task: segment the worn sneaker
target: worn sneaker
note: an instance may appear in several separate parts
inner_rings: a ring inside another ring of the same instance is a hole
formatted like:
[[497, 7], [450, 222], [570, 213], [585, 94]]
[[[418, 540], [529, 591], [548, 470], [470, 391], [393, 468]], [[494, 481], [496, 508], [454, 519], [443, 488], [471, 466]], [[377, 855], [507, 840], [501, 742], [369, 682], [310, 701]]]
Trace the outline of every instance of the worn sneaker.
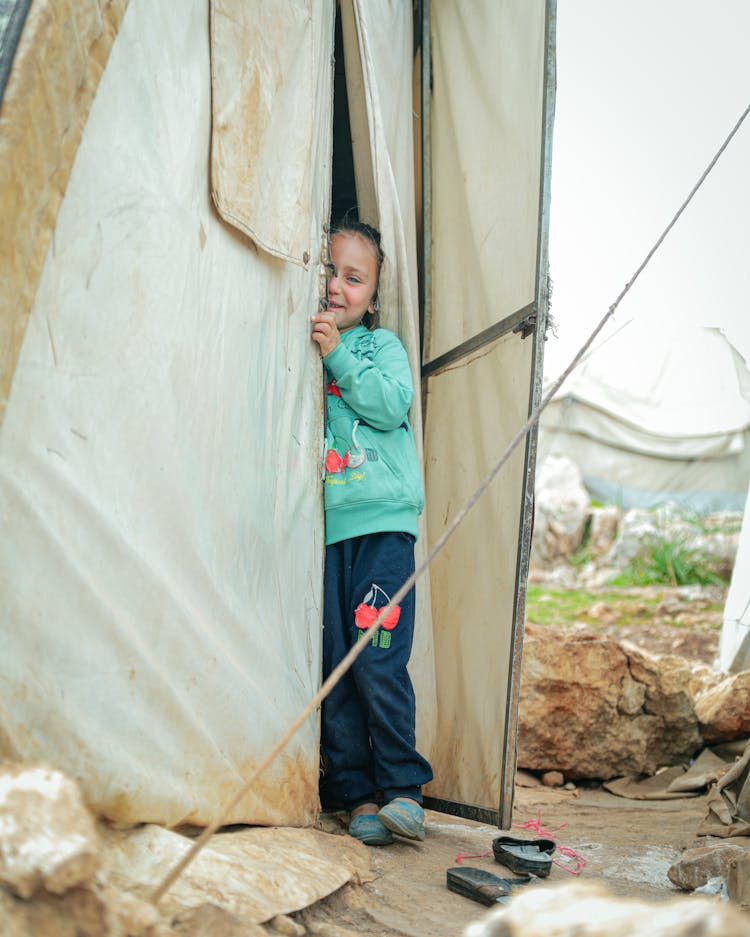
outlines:
[[348, 831], [351, 836], [370, 846], [383, 846], [393, 843], [393, 835], [376, 814], [359, 814], [350, 821]]
[[417, 803], [400, 798], [396, 798], [382, 808], [377, 815], [387, 829], [394, 833], [409, 839], [425, 840], [424, 817], [424, 812], [421, 806]]

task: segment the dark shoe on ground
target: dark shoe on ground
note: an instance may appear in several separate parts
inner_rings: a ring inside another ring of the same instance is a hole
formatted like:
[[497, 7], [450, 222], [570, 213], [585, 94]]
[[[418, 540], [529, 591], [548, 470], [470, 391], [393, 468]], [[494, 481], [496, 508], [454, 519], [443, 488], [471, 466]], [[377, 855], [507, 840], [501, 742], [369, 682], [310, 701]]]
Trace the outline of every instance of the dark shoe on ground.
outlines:
[[393, 840], [392, 834], [376, 814], [359, 814], [350, 821], [348, 831], [351, 836], [370, 846], [382, 846], [391, 844]]
[[551, 869], [552, 855], [555, 849], [554, 841], [547, 839], [532, 839], [528, 840], [517, 837], [507, 836], [501, 836], [493, 840], [492, 845], [494, 857], [496, 861], [512, 871], [518, 873], [531, 873], [540, 877], [547, 877]]
[[417, 803], [400, 798], [396, 798], [381, 809], [377, 815], [382, 822], [391, 832], [409, 839], [425, 840], [424, 817], [424, 812], [421, 806]]

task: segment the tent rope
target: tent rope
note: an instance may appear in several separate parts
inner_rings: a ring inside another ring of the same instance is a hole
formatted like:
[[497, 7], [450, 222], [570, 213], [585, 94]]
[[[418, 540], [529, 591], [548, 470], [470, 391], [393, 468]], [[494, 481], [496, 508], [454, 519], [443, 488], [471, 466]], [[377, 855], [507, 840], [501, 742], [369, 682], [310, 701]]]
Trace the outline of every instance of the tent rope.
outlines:
[[554, 382], [539, 406], [513, 437], [506, 449], [471, 497], [461, 507], [425, 559], [395, 594], [388, 605], [381, 609], [373, 623], [334, 669], [318, 691], [256, 769], [154, 891], [150, 900], [156, 905], [221, 826], [225, 824], [232, 811], [297, 732], [323, 701], [369, 643], [369, 639], [378, 631], [383, 620], [402, 600], [428, 568], [449, 539], [494, 479], [520, 442], [537, 424], [541, 414], [567, 378], [579, 363], [608, 320], [613, 316], [619, 305], [676, 223], [731, 141], [750, 112], [749, 104], [664, 230], [590, 335], [567, 367]]

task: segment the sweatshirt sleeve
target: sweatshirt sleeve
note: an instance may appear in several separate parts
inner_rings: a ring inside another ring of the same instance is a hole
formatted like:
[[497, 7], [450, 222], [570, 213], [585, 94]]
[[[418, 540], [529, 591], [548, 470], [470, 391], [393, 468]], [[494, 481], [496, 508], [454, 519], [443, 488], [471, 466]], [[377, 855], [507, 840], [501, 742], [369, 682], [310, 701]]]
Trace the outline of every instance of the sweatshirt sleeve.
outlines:
[[396, 336], [384, 330], [384, 340], [379, 343], [372, 360], [357, 358], [342, 342], [328, 355], [323, 359], [326, 367], [335, 380], [343, 399], [356, 413], [379, 431], [397, 429], [407, 417], [413, 394], [412, 378], [406, 351]]

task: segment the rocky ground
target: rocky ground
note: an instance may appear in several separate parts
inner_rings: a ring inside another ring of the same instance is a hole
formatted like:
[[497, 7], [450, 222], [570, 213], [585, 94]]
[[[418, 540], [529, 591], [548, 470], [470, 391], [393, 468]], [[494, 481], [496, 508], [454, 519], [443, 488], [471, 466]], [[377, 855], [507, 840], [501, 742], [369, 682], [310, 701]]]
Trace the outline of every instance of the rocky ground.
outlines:
[[[601, 744], [609, 728], [618, 741], [608, 749], [624, 750], [626, 741], [644, 765], [665, 738], [677, 745], [677, 699], [693, 721], [678, 727], [690, 744], [706, 744], [707, 731], [750, 731], [747, 712], [733, 711], [721, 722], [705, 705], [703, 717], [682, 690], [690, 684], [692, 671], [708, 687], [718, 647], [727, 585], [612, 585], [612, 578], [633, 563], [641, 541], [652, 536], [661, 522], [650, 515], [591, 509], [579, 491], [573, 499], [562, 494], [540, 499], [527, 598], [527, 639], [525, 665], [532, 665], [522, 684], [521, 727], [535, 715], [530, 734], [539, 733], [537, 752], [550, 753], [550, 742], [541, 734], [550, 721], [543, 709], [532, 714], [529, 698], [553, 679], [559, 694], [569, 671], [568, 685], [586, 697], [603, 727]], [[162, 937], [178, 933], [188, 937], [273, 937], [277, 935], [333, 937], [453, 937], [488, 913], [481, 906], [447, 889], [446, 872], [464, 855], [463, 863], [502, 875], [509, 873], [486, 854], [499, 831], [491, 826], [427, 811], [425, 843], [399, 841], [385, 849], [368, 849], [345, 836], [345, 826], [334, 817], [323, 818], [321, 827], [337, 858], [347, 854], [356, 879], [302, 910], [253, 925], [211, 902], [181, 921], [111, 889], [86, 867], [90, 852], [63, 867], [70, 881], [57, 882], [46, 872], [40, 899], [26, 900], [40, 887], [33, 870], [0, 894], [0, 931], [15, 934]], [[571, 875], [572, 862], [560, 855], [548, 878], [518, 888], [538, 890], [579, 880], [602, 884], [611, 895], [662, 902], [680, 895], [687, 902], [698, 900], [672, 883], [666, 872], [693, 847], [726, 845], [728, 840], [697, 834], [708, 813], [709, 793], [658, 800], [635, 800], [613, 794], [598, 780], [573, 771], [557, 780], [565, 788], [544, 785], [541, 769], [517, 774], [513, 820], [518, 832], [536, 822], [583, 860], [579, 877]], [[727, 579], [736, 543], [737, 518], [717, 520], [715, 533], [701, 532], [702, 542]], [[589, 646], [590, 658], [605, 661], [602, 679], [582, 679], [581, 657]], [[638, 749], [638, 739], [619, 734], [619, 719], [632, 730], [641, 722], [656, 737]], [[731, 845], [747, 851], [747, 902], [750, 907], [750, 836], [731, 836]], [[545, 627], [561, 633], [552, 661], [545, 661]], [[651, 665], [629, 645], [653, 655], [672, 655], [676, 663]], [[576, 756], [588, 744], [585, 730], [571, 746]], [[534, 749], [519, 738], [519, 764], [524, 751], [533, 760]], [[607, 697], [612, 683], [621, 687], [617, 699]], [[743, 680], [739, 692], [750, 695], [750, 679]], [[252, 889], [268, 869], [251, 875]], [[5, 860], [24, 855], [6, 850]], [[658, 713], [653, 704], [660, 697], [664, 704]], [[579, 563], [581, 549], [591, 552]], [[618, 666], [625, 676], [612, 678]], [[288, 872], [297, 874], [290, 858]]]
[[[559, 843], [571, 847], [587, 861], [579, 880], [600, 883], [615, 895], [662, 901], [683, 894], [667, 879], [667, 870], [686, 848], [698, 843], [694, 832], [705, 811], [704, 798], [689, 798], [664, 802], [631, 801], [610, 794], [595, 785], [570, 791], [517, 787], [514, 809], [515, 822], [521, 825], [540, 816], [546, 828], [563, 827], [555, 834]], [[371, 866], [376, 880], [358, 887], [349, 886], [300, 915], [311, 929], [326, 921], [332, 928], [327, 937], [358, 935], [366, 937], [458, 937], [467, 924], [485, 915], [481, 906], [447, 890], [446, 870], [454, 866], [457, 854], [477, 855], [489, 849], [497, 829], [428, 811], [426, 840], [424, 844], [399, 843], [386, 849], [371, 850]], [[573, 882], [576, 877], [554, 865], [548, 879], [523, 888], [543, 888]], [[502, 875], [508, 873], [490, 857], [467, 859], [463, 863]]]
[[[573, 848], [586, 861], [579, 880], [601, 884], [613, 895], [659, 901], [692, 894], [679, 889], [667, 878], [667, 871], [689, 849], [707, 845], [724, 846], [725, 840], [697, 835], [697, 828], [707, 812], [706, 794], [669, 800], [632, 800], [609, 793], [598, 780], [576, 780], [567, 790], [546, 788], [537, 777], [521, 772], [515, 791], [514, 821], [519, 827], [538, 818], [549, 829], [559, 828], [555, 834], [559, 843]], [[322, 922], [332, 926], [331, 934], [358, 934], [375, 937], [460, 935], [469, 922], [483, 918], [482, 907], [446, 890], [445, 875], [460, 853], [477, 855], [489, 849], [497, 830], [488, 826], [429, 812], [425, 844], [398, 843], [389, 849], [371, 850], [371, 866], [376, 880], [356, 888], [348, 887], [303, 914], [301, 919], [313, 929]], [[602, 633], [618, 641], [626, 640], [653, 654], [676, 655], [695, 665], [710, 666], [716, 658], [726, 587], [676, 587], [654, 586], [614, 589], [606, 585], [583, 584], [567, 575], [562, 588], [558, 588], [560, 575], [546, 586], [544, 571], [531, 576], [532, 595], [527, 610], [531, 624]], [[549, 879], [530, 886], [541, 889], [578, 880], [561, 867], [553, 867]], [[505, 874], [491, 856], [463, 861], [488, 871]], [[583, 607], [565, 600], [574, 592], [585, 592]], [[750, 849], [750, 837], [731, 837], [734, 846]]]
[[619, 641], [626, 640], [652, 653], [676, 655], [711, 666], [716, 659], [727, 591], [727, 586], [689, 587], [673, 587], [657, 585], [614, 588], [605, 586], [585, 588], [584, 604], [572, 620], [565, 607], [565, 598], [571, 591], [552, 588], [537, 592], [532, 583], [527, 610], [527, 621], [533, 624], [584, 629], [607, 635]]
[[[276, 937], [280, 935], [335, 937], [458, 937], [469, 924], [484, 920], [488, 912], [482, 906], [448, 890], [445, 875], [460, 855], [471, 856], [462, 862], [503, 876], [509, 873], [486, 854], [499, 831], [493, 827], [428, 811], [425, 843], [398, 842], [386, 849], [368, 849], [355, 843], [362, 869], [369, 867], [358, 884], [350, 883], [306, 908], [263, 925], [243, 925], [236, 916], [208, 906], [191, 920], [170, 928], [170, 921], [138, 911], [142, 924], [132, 932], [144, 937], [165, 937], [170, 933], [194, 937]], [[577, 780], [565, 789], [550, 789], [535, 776], [521, 773], [515, 790], [514, 821], [519, 830], [534, 820], [553, 833], [559, 845], [570, 847], [586, 862], [577, 878], [568, 872], [574, 865], [559, 854], [562, 866], [554, 866], [548, 879], [513, 889], [546, 889], [578, 881], [603, 885], [611, 895], [661, 902], [681, 896], [685, 902], [695, 901], [690, 892], [681, 891], [667, 878], [667, 870], [691, 847], [724, 841], [697, 836], [698, 827], [708, 811], [706, 794], [664, 801], [630, 800], [607, 792], [598, 781]], [[531, 623], [600, 632], [619, 639], [626, 638], [648, 651], [677, 653], [698, 664], [710, 664], [715, 656], [720, 625], [721, 592], [647, 587], [614, 592], [609, 588], [593, 589], [594, 601], [585, 600], [583, 608], [561, 601], [560, 595], [544, 585], [529, 605]], [[74, 934], [67, 911], [59, 917], [38, 917], [42, 930], [22, 928], [13, 934]], [[344, 836], [345, 828], [331, 817], [322, 826], [335, 837]], [[732, 844], [750, 850], [750, 838], [732, 837]], [[121, 934], [117, 928], [100, 933]]]

